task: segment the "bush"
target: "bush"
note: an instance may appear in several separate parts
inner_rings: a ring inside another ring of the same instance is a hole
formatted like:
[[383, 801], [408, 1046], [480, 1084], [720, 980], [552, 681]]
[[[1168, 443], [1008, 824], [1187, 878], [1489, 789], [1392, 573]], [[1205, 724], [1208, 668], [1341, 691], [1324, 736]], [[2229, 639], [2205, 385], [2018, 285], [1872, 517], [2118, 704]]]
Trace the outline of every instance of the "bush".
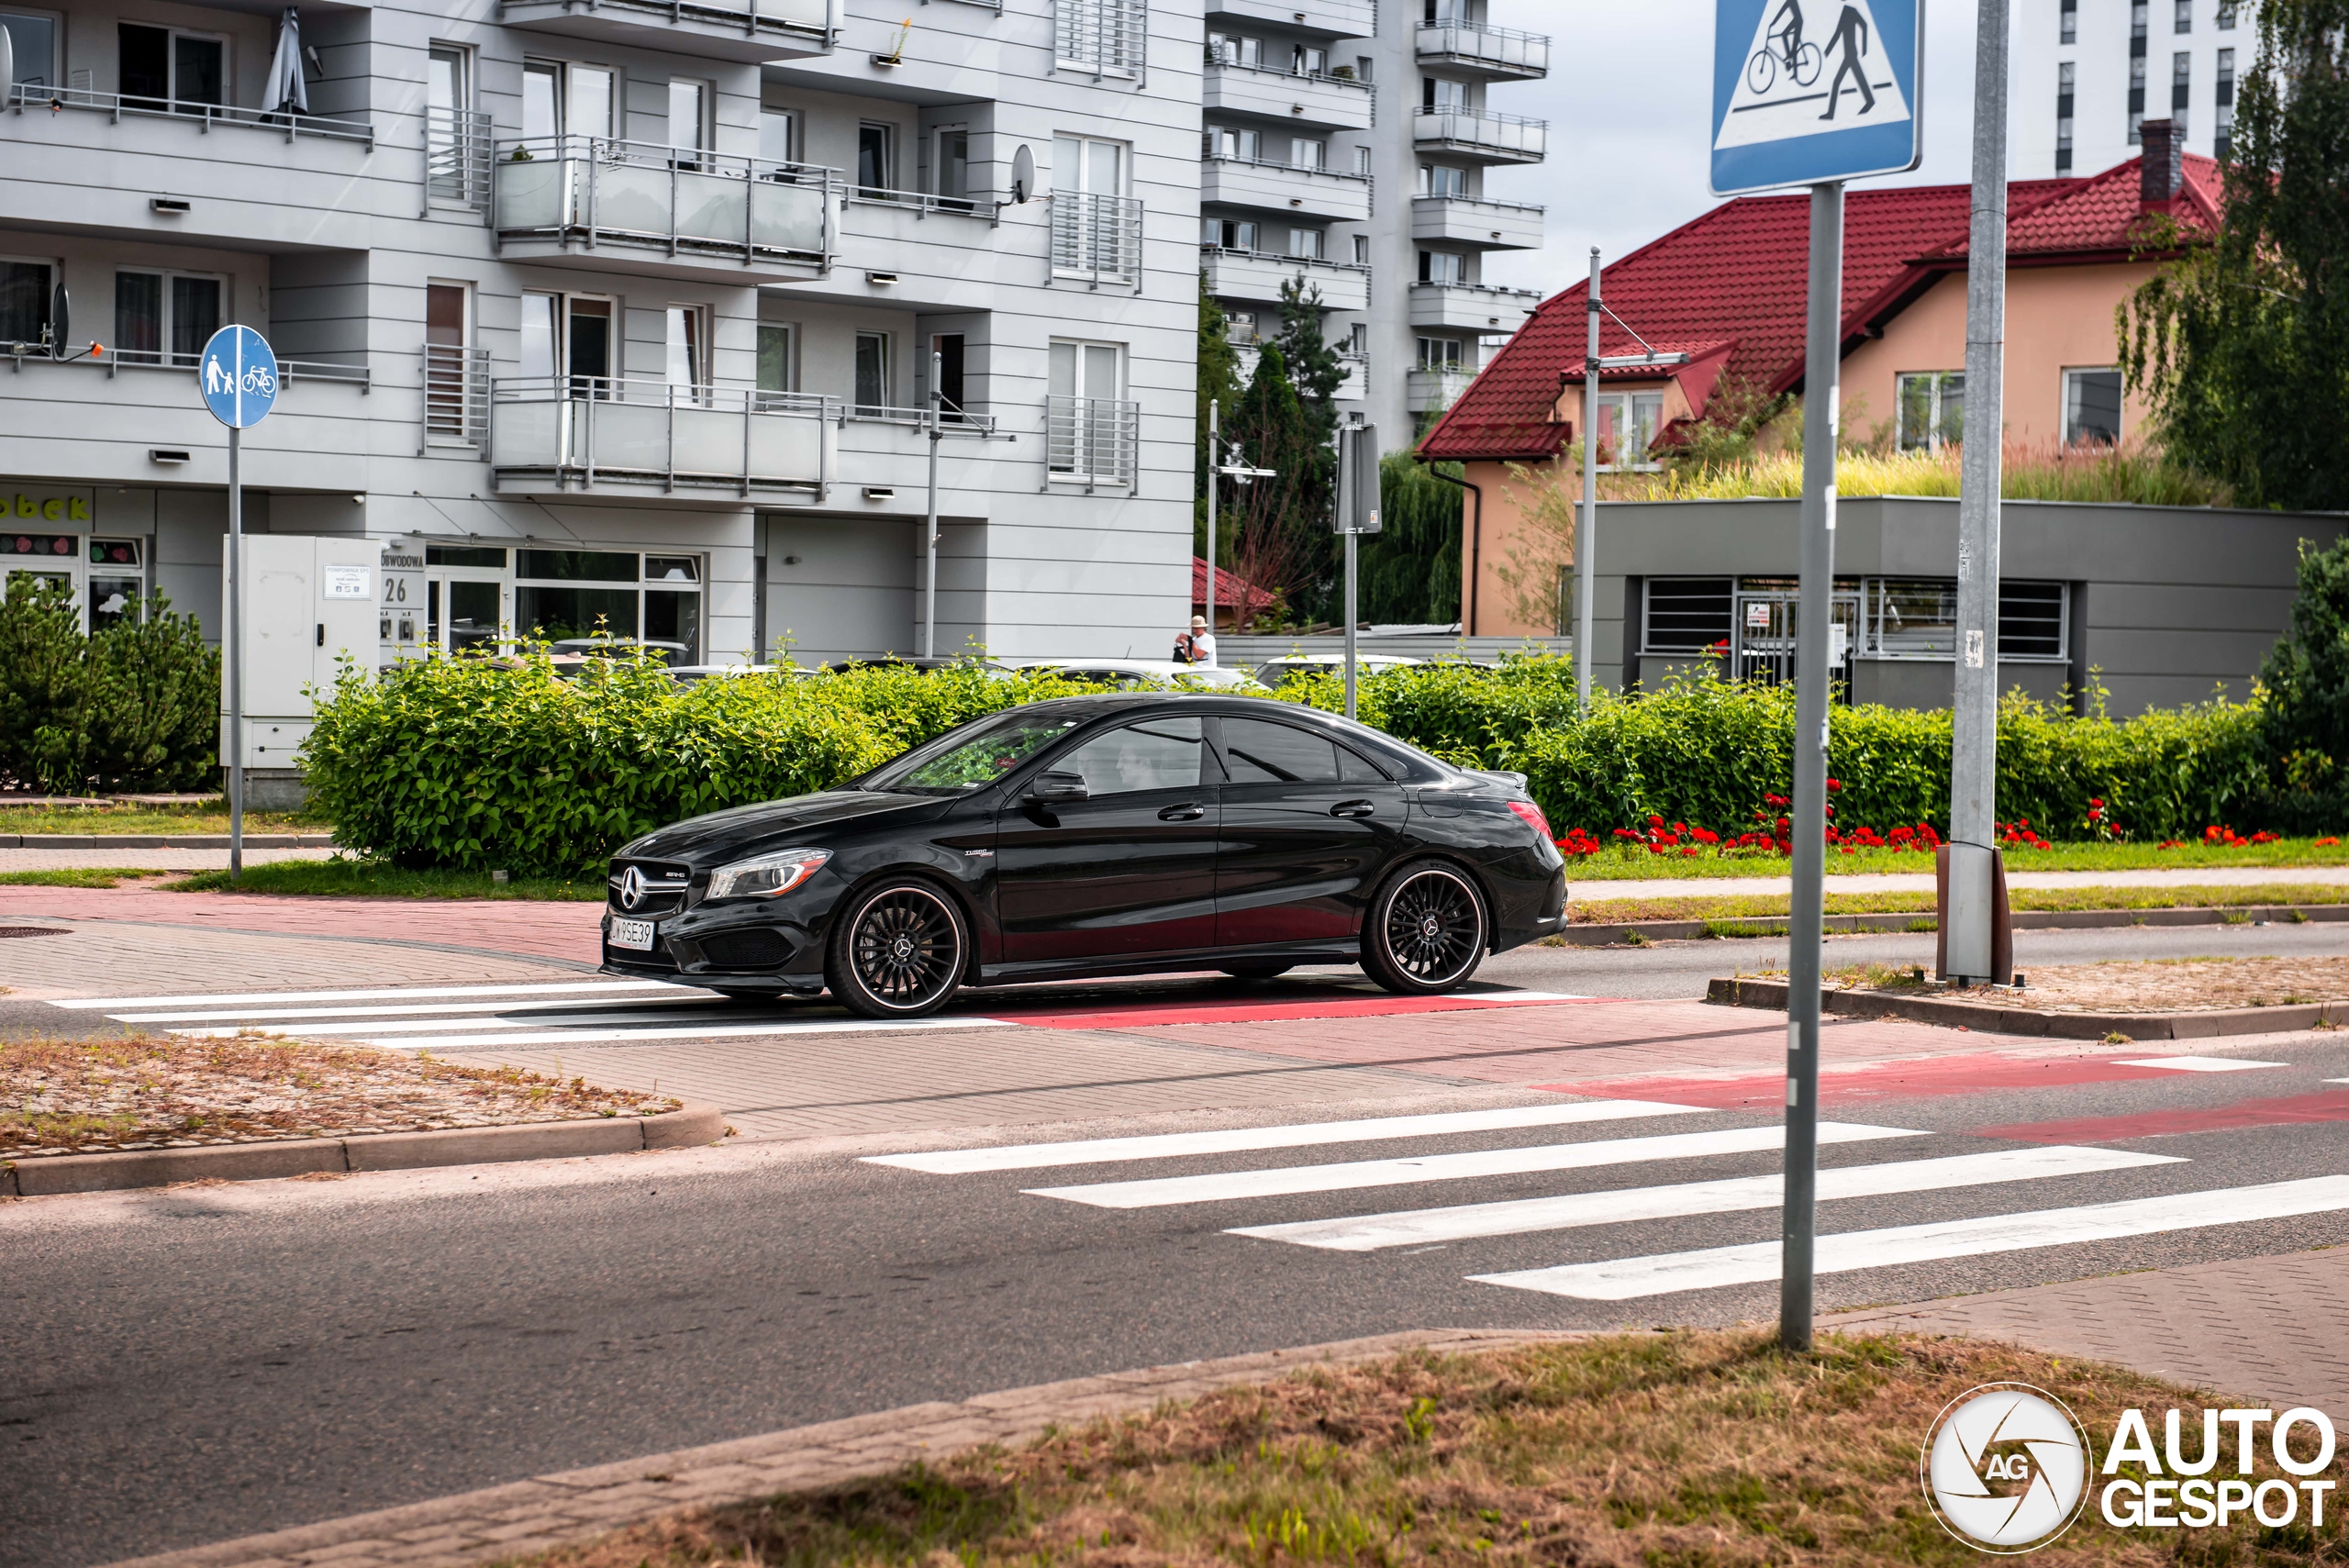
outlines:
[[69, 592], [61, 584], [18, 573], [10, 578], [0, 608], [0, 777], [54, 793], [73, 793], [91, 787], [183, 788], [208, 784], [217, 765], [220, 661], [193, 620], [170, 611], [168, 599], [157, 595], [114, 625], [84, 637]]
[[334, 821], [341, 842], [403, 865], [557, 873], [597, 866], [620, 842], [696, 814], [827, 789], [965, 719], [1019, 704], [1094, 688], [1040, 674], [994, 680], [974, 666], [931, 673], [878, 667], [803, 678], [711, 678], [680, 689], [656, 662], [594, 661], [575, 681], [560, 681], [543, 656], [513, 663], [462, 657], [423, 660], [379, 678], [346, 664], [301, 753], [314, 806]]

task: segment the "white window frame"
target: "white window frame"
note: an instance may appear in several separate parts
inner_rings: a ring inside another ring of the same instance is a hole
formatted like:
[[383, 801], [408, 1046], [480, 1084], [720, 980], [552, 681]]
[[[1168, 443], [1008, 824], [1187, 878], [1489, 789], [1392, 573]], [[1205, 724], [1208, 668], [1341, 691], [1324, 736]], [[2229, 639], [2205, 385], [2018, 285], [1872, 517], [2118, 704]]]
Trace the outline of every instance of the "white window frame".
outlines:
[[[850, 404], [853, 415], [865, 417], [884, 417], [893, 406], [896, 382], [895, 358], [896, 334], [891, 331], [857, 329], [852, 341]], [[880, 345], [881, 399], [870, 404], [859, 397], [856, 381], [859, 353], [867, 339], [877, 339]]]
[[1603, 428], [1612, 425], [1618, 446], [1618, 462], [1598, 463], [1597, 473], [1661, 471], [1664, 463], [1646, 458], [1626, 464], [1620, 461], [1621, 443], [1633, 416], [1646, 409], [1654, 415], [1653, 428], [1640, 449], [1643, 455], [1663, 426], [1664, 392], [1660, 389], [1652, 391], [1631, 390], [1599, 393], [1597, 399]]
[[[63, 84], [66, 14], [38, 7], [9, 4], [0, 8], [6, 15], [47, 21], [50, 26], [51, 49], [50, 59], [43, 62], [35, 79], [39, 85], [53, 88]], [[15, 64], [15, 73], [19, 80], [27, 78], [27, 59], [17, 58]], [[11, 83], [0, 83], [0, 88], [12, 87]]]
[[[1120, 442], [1116, 427], [1126, 416], [1130, 349], [1127, 343], [1109, 340], [1055, 337], [1048, 339], [1048, 392], [1052, 386], [1049, 361], [1067, 350], [1071, 371], [1069, 393], [1051, 393], [1052, 396], [1071, 398], [1089, 408], [1081, 428], [1074, 429], [1069, 443], [1070, 465], [1059, 466], [1048, 447], [1047, 467], [1050, 479], [1096, 484], [1103, 483], [1131, 484], [1138, 476], [1132, 473], [1097, 473], [1079, 456], [1108, 450], [1115, 465]], [[1089, 367], [1095, 361], [1094, 350], [1110, 350], [1113, 385], [1106, 391], [1089, 384]], [[1106, 445], [1097, 421], [1100, 406], [1108, 406], [1108, 418], [1112, 421]]]
[[[712, 311], [707, 304], [670, 303], [664, 309], [664, 343], [663, 381], [671, 387], [673, 401], [679, 387], [685, 390], [685, 400], [700, 405], [713, 400]], [[685, 380], [678, 377], [680, 354], [684, 355]]]
[[[1420, 282], [1442, 286], [1463, 286], [1466, 284], [1467, 258], [1462, 253], [1424, 248], [1420, 252]], [[1440, 275], [1445, 272], [1453, 272], [1451, 276]]]
[[[1898, 373], [1895, 377], [1896, 449], [1904, 451], [1922, 450], [1936, 454], [1952, 439], [1944, 431], [1944, 399], [1951, 382], [1954, 379], [1962, 409], [1965, 392], [1963, 370]], [[1910, 388], [1919, 383], [1924, 383], [1925, 425], [1920, 440], [1907, 425]]]
[[[796, 164], [801, 161], [805, 121], [803, 112], [796, 107], [761, 106], [760, 116], [758, 161], [771, 170], [776, 165]], [[768, 146], [768, 133], [771, 122], [781, 122], [784, 149], [781, 156], [776, 156]]]
[[[2063, 395], [2064, 445], [2068, 447], [2077, 444], [2075, 423], [2079, 377], [2095, 374], [2121, 376], [2118, 367], [2110, 365], [2096, 366], [2067, 366], [2063, 369]], [[2123, 376], [2121, 383], [2121, 397], [2116, 414], [2113, 445], [2118, 447], [2126, 438], [2125, 417], [2126, 382]]]
[[[216, 43], [221, 50], [221, 105], [231, 106], [237, 103], [235, 74], [235, 41], [229, 34], [189, 28], [133, 17], [117, 17], [116, 45], [119, 49], [119, 26], [128, 25], [167, 33], [167, 102], [175, 113], [180, 103], [196, 103], [181, 97], [176, 41], [184, 36]], [[117, 55], [117, 92], [121, 92], [118, 51]]]
[[754, 378], [763, 377], [771, 335], [780, 335], [781, 385], [770, 387], [759, 382], [755, 391], [763, 397], [786, 398], [798, 391], [800, 383], [799, 359], [800, 328], [798, 323], [762, 320], [756, 324], [757, 344], [753, 373]]
[[1315, 228], [1291, 227], [1288, 231], [1288, 256], [1294, 259], [1325, 260], [1326, 238], [1324, 230]]
[[[713, 113], [716, 92], [714, 83], [702, 78], [671, 77], [665, 86], [666, 106], [665, 127], [668, 145], [682, 167], [697, 168], [714, 150]], [[694, 119], [690, 141], [680, 141], [676, 119], [681, 88], [692, 94]]]
[[[195, 270], [117, 264], [113, 270], [118, 297], [120, 277], [126, 273], [153, 276], [160, 281], [159, 349], [154, 359], [122, 360], [122, 354], [146, 350], [126, 350], [117, 344], [109, 347], [109, 356], [121, 363], [177, 368], [194, 368], [201, 355], [192, 352], [177, 359], [170, 345], [173, 334], [173, 283], [182, 278], [213, 282], [219, 289], [218, 324], [224, 326], [234, 322], [232, 279], [228, 275]], [[117, 296], [116, 321], [119, 321]]]

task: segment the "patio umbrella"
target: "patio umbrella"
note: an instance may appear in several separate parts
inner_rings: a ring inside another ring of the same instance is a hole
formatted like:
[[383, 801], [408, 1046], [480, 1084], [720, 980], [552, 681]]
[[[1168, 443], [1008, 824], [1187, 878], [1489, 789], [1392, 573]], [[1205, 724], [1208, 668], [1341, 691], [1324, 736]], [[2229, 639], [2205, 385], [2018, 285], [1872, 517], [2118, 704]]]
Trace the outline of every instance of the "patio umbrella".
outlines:
[[261, 106], [269, 111], [307, 113], [308, 107], [301, 58], [298, 16], [295, 7], [285, 8]]

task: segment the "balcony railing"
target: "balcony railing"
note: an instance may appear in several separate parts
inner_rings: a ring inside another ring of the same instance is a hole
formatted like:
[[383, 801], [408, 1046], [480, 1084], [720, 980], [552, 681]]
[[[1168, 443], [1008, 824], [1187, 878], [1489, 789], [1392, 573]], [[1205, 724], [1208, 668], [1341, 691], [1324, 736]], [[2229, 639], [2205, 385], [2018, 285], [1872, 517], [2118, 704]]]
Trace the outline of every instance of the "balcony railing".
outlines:
[[1421, 110], [1413, 115], [1413, 142], [1449, 150], [1496, 154], [1511, 161], [1534, 161], [1546, 156], [1546, 120], [1461, 108]]
[[[688, 27], [733, 35], [751, 41], [829, 43], [833, 20], [826, 0], [741, 0], [735, 4], [718, 0], [590, 0], [583, 8], [591, 15], [604, 10], [613, 14], [611, 19], [629, 24], [667, 24], [671, 29]], [[558, 18], [573, 15], [577, 0], [502, 0], [500, 18], [541, 28], [561, 26]]]
[[1134, 485], [1138, 463], [1139, 403], [1054, 395], [1047, 398], [1047, 442], [1049, 473], [1057, 479], [1084, 481], [1089, 489], [1100, 484]]
[[427, 193], [429, 199], [486, 210], [490, 201], [494, 137], [491, 116], [484, 112], [430, 107], [426, 114]]
[[818, 395], [577, 376], [547, 378], [500, 378], [492, 383], [491, 462], [502, 479], [542, 475], [555, 489], [591, 489], [607, 484], [731, 490], [745, 495], [761, 489], [821, 490], [830, 476], [823, 424], [833, 400]]
[[1210, 293], [1219, 296], [1266, 302], [1279, 301], [1283, 284], [1294, 280], [1319, 295], [1320, 309], [1358, 310], [1369, 308], [1371, 268], [1367, 263], [1342, 262], [1202, 244], [1200, 250]]
[[976, 193], [955, 196], [923, 192], [851, 184], [846, 189], [845, 201], [851, 205], [864, 205], [910, 210], [923, 217], [937, 213], [995, 218], [996, 200], [990, 193]]
[[498, 143], [492, 221], [501, 241], [534, 239], [649, 247], [707, 258], [828, 264], [831, 250], [832, 192], [839, 174], [832, 169], [676, 150], [651, 144], [584, 137], [561, 137]]
[[1054, 55], [1058, 64], [1093, 72], [1097, 77], [1115, 73], [1140, 77], [1145, 69], [1148, 35], [1148, 0], [1053, 0]]
[[1299, 213], [1347, 221], [1362, 221], [1371, 216], [1373, 183], [1371, 175], [1257, 159], [1244, 159], [1210, 153], [1202, 159], [1201, 195], [1202, 202], [1286, 213]]
[[490, 417], [490, 357], [486, 348], [434, 344], [422, 349], [426, 445], [460, 444], [478, 448], [487, 441]]
[[[41, 344], [25, 342], [0, 342], [0, 361], [8, 363], [20, 374], [27, 364], [42, 365], [61, 362], [104, 372], [110, 380], [123, 370], [177, 372], [195, 379], [199, 359], [198, 353], [106, 348], [103, 353], [56, 361]], [[278, 361], [280, 388], [306, 381], [334, 381], [355, 385], [364, 394], [372, 389], [372, 373], [365, 364], [283, 360]]]
[[1547, 36], [1504, 28], [1489, 28], [1456, 21], [1442, 21], [1418, 26], [1415, 39], [1416, 55], [1421, 61], [1438, 61], [1503, 75], [1534, 77], [1544, 75], [1548, 70], [1551, 39]]
[[21, 83], [0, 89], [0, 101], [20, 116], [28, 109], [54, 113], [68, 109], [101, 112], [117, 123], [124, 117], [163, 117], [195, 122], [207, 135], [215, 127], [250, 128], [280, 133], [289, 141], [301, 138], [357, 141], [372, 150], [374, 129], [365, 122], [298, 114], [284, 114], [238, 106]]
[[1446, 409], [1473, 382], [1477, 373], [1472, 369], [1456, 365], [1421, 365], [1409, 370], [1407, 378], [1407, 401], [1414, 411], [1424, 412]]
[[1139, 289], [1141, 284], [1142, 205], [1139, 198], [1058, 191], [1052, 195], [1052, 264], [1056, 276], [1085, 276], [1096, 288], [1105, 281]]

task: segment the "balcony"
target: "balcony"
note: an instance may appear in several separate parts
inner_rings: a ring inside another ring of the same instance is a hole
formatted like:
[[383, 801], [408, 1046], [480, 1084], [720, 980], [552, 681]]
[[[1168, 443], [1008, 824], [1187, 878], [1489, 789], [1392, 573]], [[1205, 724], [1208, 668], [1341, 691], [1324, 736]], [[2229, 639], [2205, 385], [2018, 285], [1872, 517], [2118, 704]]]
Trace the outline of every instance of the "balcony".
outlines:
[[1343, 77], [1308, 74], [1211, 60], [1206, 64], [1203, 107], [1208, 114], [1240, 115], [1319, 128], [1366, 130], [1372, 125], [1372, 94], [1368, 83]]
[[1544, 210], [1542, 206], [1493, 201], [1464, 196], [1422, 195], [1413, 198], [1411, 237], [1418, 241], [1439, 241], [1492, 250], [1537, 249], [1542, 245]]
[[1421, 66], [1438, 66], [1454, 73], [1486, 80], [1536, 80], [1547, 76], [1551, 39], [1545, 35], [1474, 25], [1458, 21], [1441, 21], [1418, 26], [1415, 35], [1415, 54]]
[[1081, 483], [1088, 492], [1101, 485], [1133, 487], [1138, 474], [1139, 406], [1137, 402], [1052, 395], [1047, 398], [1047, 444], [1049, 478], [1055, 483]]
[[1054, 68], [1091, 75], [1097, 80], [1106, 77], [1137, 78], [1146, 68], [1149, 25], [1148, 0], [1052, 0]]
[[1409, 370], [1407, 378], [1407, 404], [1413, 413], [1439, 412], [1449, 407], [1475, 379], [1476, 371], [1456, 366], [1419, 366]]
[[1225, 157], [1210, 157], [1202, 161], [1200, 199], [1203, 205], [1220, 205], [1338, 221], [1364, 221], [1370, 215], [1371, 183], [1368, 176]]
[[1375, 0], [1207, 0], [1206, 16], [1271, 24], [1289, 33], [1299, 33], [1321, 39], [1374, 37], [1376, 24]]
[[494, 128], [488, 113], [429, 107], [426, 112], [426, 189], [429, 201], [486, 212], [490, 205], [494, 160]]
[[1105, 282], [1140, 291], [1142, 281], [1142, 204], [1139, 199], [1074, 192], [1055, 192], [1050, 195], [1052, 266], [1054, 278], [1085, 280], [1096, 289]]
[[831, 466], [825, 422], [831, 400], [818, 395], [670, 385], [665, 383], [578, 377], [574, 378], [501, 378], [492, 383], [489, 449], [496, 492], [501, 495], [628, 495], [690, 493], [706, 499], [714, 493], [747, 498], [783, 493], [822, 492]]
[[1412, 328], [1476, 332], [1482, 334], [1513, 332], [1541, 302], [1539, 291], [1463, 284], [1414, 283], [1409, 289], [1408, 320]]
[[1461, 108], [1435, 108], [1414, 113], [1412, 138], [1417, 151], [1464, 157], [1484, 163], [1530, 163], [1542, 161], [1546, 154], [1546, 120]]
[[488, 349], [451, 345], [427, 345], [422, 350], [424, 398], [424, 449], [463, 448], [469, 456], [487, 442], [492, 385]]
[[614, 45], [749, 63], [776, 61], [829, 53], [836, 23], [831, 0], [741, 0], [738, 5], [718, 0], [501, 0], [498, 19], [513, 27]]
[[1296, 279], [1319, 291], [1321, 309], [1358, 311], [1369, 308], [1370, 267], [1364, 265], [1202, 246], [1208, 292], [1217, 297], [1277, 305], [1283, 285]]
[[[232, 240], [238, 247], [268, 250], [365, 249], [372, 241], [368, 204], [352, 190], [377, 173], [373, 128], [363, 120], [273, 114], [231, 106], [137, 97], [79, 89], [16, 84], [0, 95], [0, 210], [15, 227], [174, 240]], [[157, 208], [157, 198], [184, 205]], [[396, 177], [413, 180], [412, 163]]]
[[830, 265], [836, 171], [703, 153], [685, 154], [651, 144], [575, 136], [498, 143], [491, 221], [503, 258], [517, 261], [563, 261], [648, 275], [737, 283], [800, 278]]
[[1370, 390], [1370, 363], [1368, 356], [1341, 351], [1339, 357], [1343, 373], [1342, 378], [1333, 395], [1337, 399], [1357, 401], [1368, 399]]

